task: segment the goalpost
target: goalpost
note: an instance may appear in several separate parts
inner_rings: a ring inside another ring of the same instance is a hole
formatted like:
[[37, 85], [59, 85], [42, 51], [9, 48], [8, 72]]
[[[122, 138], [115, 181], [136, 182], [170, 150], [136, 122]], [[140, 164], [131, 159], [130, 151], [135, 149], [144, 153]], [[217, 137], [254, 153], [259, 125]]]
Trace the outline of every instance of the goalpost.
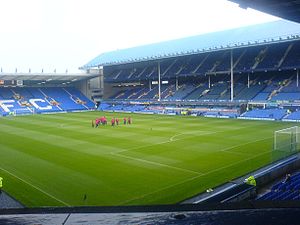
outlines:
[[274, 161], [277, 160], [287, 157], [298, 152], [300, 148], [300, 129], [298, 126], [294, 126], [289, 128], [278, 130], [274, 132], [274, 140], [273, 153], [273, 157]]
[[13, 110], [13, 114], [14, 116], [23, 115], [31, 115], [35, 113], [35, 112], [34, 108], [31, 108], [27, 107], [25, 108], [21, 108]]

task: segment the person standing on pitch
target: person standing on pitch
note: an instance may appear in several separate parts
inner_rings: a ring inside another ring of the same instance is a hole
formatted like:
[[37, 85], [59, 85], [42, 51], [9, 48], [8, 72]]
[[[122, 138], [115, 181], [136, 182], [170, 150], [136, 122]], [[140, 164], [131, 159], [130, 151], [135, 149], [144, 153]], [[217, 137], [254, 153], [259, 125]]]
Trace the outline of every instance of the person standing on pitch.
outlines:
[[111, 126], [114, 126], [115, 124], [115, 118], [112, 118], [111, 121]]
[[2, 192], [3, 182], [3, 178], [1, 176], [0, 178], [0, 195]]

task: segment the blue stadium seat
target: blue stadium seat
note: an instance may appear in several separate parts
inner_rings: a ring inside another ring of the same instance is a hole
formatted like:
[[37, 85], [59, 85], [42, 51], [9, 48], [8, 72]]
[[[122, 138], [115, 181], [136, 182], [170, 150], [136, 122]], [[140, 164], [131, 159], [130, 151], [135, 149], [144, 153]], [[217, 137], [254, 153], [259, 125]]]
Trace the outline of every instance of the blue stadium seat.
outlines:
[[[28, 87], [0, 87], [0, 100], [10, 100], [9, 105], [10, 105], [9, 110], [13, 112], [25, 114], [31, 113], [33, 112], [38, 113], [55, 112], [62, 111], [85, 110], [94, 109], [94, 103], [85, 96], [78, 90], [72, 87], [60, 88], [62, 87], [44, 87], [40, 88]], [[1, 107], [0, 107], [2, 115], [7, 115], [8, 113]]]
[[300, 174], [299, 172], [292, 175], [290, 181], [286, 183], [280, 182], [277, 183], [272, 186], [271, 191], [270, 191], [259, 197], [255, 200], [300, 200]]

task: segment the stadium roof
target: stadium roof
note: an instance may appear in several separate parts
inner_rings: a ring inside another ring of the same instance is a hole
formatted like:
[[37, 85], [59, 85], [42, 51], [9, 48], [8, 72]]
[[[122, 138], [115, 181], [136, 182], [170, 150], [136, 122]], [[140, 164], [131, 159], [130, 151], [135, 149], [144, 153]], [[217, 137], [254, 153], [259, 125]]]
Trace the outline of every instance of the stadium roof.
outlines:
[[300, 40], [300, 24], [284, 20], [279, 20], [277, 21], [249, 26], [206, 34], [179, 39], [152, 44], [114, 51], [101, 54], [86, 64], [80, 69], [87, 69], [102, 66], [123, 64], [167, 58], [201, 53], [213, 51], [259, 45], [268, 43], [272, 43], [295, 40]]
[[252, 8], [269, 14], [300, 23], [300, 0], [271, 0], [273, 1], [267, 0], [229, 0], [229, 1], [237, 3], [243, 8]]

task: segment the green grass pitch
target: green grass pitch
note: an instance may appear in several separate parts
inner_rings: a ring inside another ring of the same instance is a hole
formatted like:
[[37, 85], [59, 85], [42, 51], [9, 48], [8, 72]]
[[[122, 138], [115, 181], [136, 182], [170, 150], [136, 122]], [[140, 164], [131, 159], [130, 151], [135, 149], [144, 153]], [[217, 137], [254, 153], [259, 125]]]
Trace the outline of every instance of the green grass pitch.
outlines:
[[115, 116], [121, 119], [129, 114], [96, 112], [77, 113], [7, 117], [0, 118], [0, 174], [4, 179], [4, 190], [29, 207], [46, 206], [69, 206], [92, 205], [104, 206], [113, 205], [131, 205], [170, 204], [179, 202], [198, 193], [243, 175], [270, 162], [274, 131], [280, 129], [293, 126], [295, 124], [280, 122], [254, 121], [194, 117], [132, 114], [133, 124], [114, 127], [108, 126], [96, 129], [91, 127], [91, 121], [105, 114], [109, 119]]

